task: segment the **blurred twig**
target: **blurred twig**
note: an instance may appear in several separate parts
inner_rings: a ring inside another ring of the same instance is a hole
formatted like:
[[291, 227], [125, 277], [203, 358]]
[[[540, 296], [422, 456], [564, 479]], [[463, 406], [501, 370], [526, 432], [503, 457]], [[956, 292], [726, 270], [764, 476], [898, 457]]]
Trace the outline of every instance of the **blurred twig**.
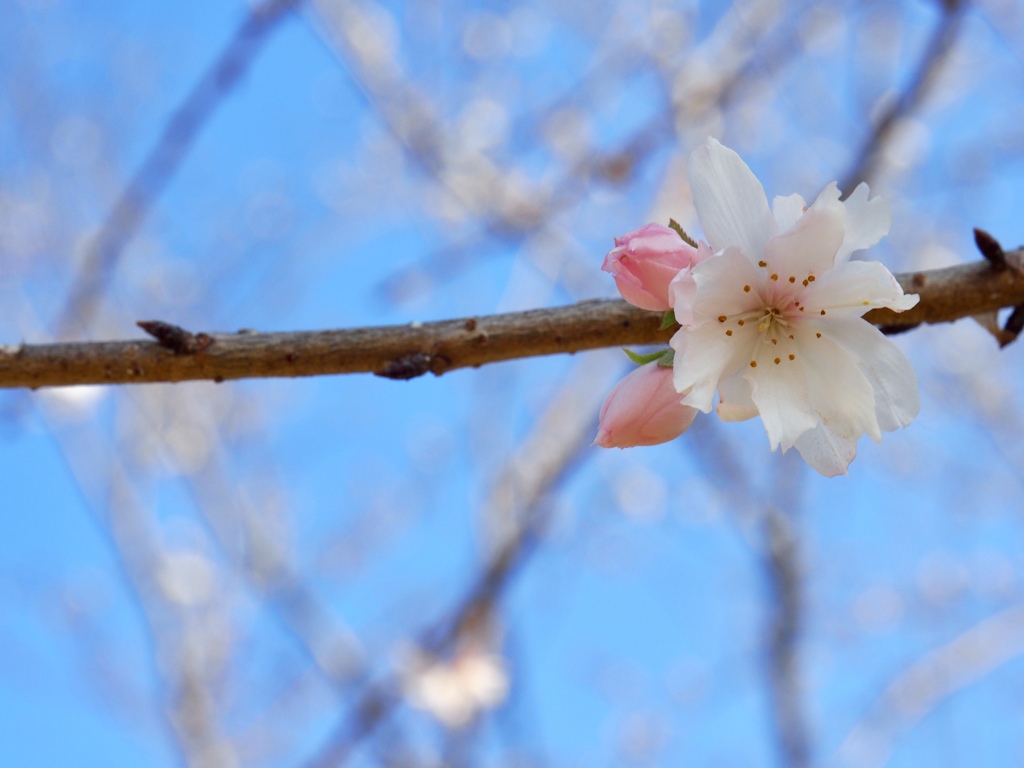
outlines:
[[108, 540], [115, 562], [145, 629], [146, 640], [151, 649], [153, 666], [159, 678], [159, 699], [153, 703], [172, 747], [186, 766], [198, 768], [216, 754], [223, 760], [233, 759], [232, 747], [225, 741], [218, 719], [215, 679], [219, 678], [226, 655], [219, 645], [228, 643], [216, 625], [206, 627], [198, 611], [172, 598], [160, 577], [170, 554], [161, 539], [161, 532], [140, 498], [131, 470], [116, 451], [90, 429], [58, 430], [51, 410], [43, 406], [39, 413], [50, 429], [69, 472], [103, 537]]
[[[430, 653], [441, 655], [459, 640], [461, 634], [483, 615], [491, 613], [530, 554], [549, 520], [548, 498], [578, 465], [583, 449], [592, 437], [597, 400], [580, 394], [586, 385], [608, 367], [581, 364], [536, 422], [536, 427], [501, 473], [486, 504], [488, 517], [501, 525], [489, 561], [450, 614], [437, 621], [422, 634], [421, 642]], [[352, 706], [324, 745], [307, 765], [311, 768], [326, 768], [343, 765], [355, 749], [389, 717], [401, 700], [399, 681], [393, 677], [388, 677], [368, 687]]]
[[886, 764], [899, 735], [911, 729], [948, 697], [979, 681], [1000, 667], [1024, 654], [1024, 605], [1018, 604], [985, 619], [942, 646], [930, 652], [897, 676], [885, 689], [866, 717], [854, 727], [842, 742], [831, 764], [840, 767], [874, 768]]
[[766, 619], [762, 642], [765, 649], [763, 663], [772, 724], [779, 755], [779, 764], [785, 768], [803, 768], [810, 764], [810, 731], [804, 712], [799, 646], [805, 608], [803, 594], [798, 511], [801, 506], [800, 492], [804, 475], [796, 451], [782, 455], [774, 475], [774, 488], [769, 492], [773, 502], [764, 505], [765, 492], [752, 480], [750, 471], [739, 458], [742, 453], [723, 435], [716, 421], [697, 419], [686, 444], [709, 481], [728, 502], [732, 513], [729, 517], [760, 564], [767, 593], [765, 604]]
[[941, 7], [939, 18], [928, 42], [923, 50], [916, 69], [905, 88], [882, 114], [865, 140], [854, 161], [839, 185], [840, 190], [852, 192], [858, 184], [871, 178], [887, 145], [901, 121], [918, 108], [929, 93], [959, 34], [967, 3], [962, 0], [944, 0], [935, 4]]
[[144, 222], [152, 206], [168, 184], [203, 127], [245, 74], [261, 47], [278, 24], [300, 0], [265, 0], [261, 4], [254, 6], [217, 59], [202, 76], [168, 120], [157, 142], [125, 188], [90, 243], [84, 260], [56, 323], [58, 336], [67, 335], [74, 327], [84, 328], [88, 326], [113, 275], [126, 245]]
[[768, 643], [767, 671], [769, 680], [768, 690], [773, 702], [772, 712], [782, 763], [787, 768], [804, 768], [809, 765], [810, 753], [808, 734], [803, 714], [801, 680], [798, 649], [803, 613], [803, 600], [801, 586], [801, 569], [798, 534], [791, 518], [778, 509], [770, 507], [765, 513], [763, 521], [764, 533], [766, 579], [771, 592], [771, 613]]

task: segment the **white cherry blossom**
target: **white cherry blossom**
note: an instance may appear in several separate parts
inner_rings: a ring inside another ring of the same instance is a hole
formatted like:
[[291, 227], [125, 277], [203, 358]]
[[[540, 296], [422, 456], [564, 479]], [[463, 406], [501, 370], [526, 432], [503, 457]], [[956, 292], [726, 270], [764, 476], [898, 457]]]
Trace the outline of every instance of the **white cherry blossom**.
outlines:
[[868, 186], [862, 183], [844, 203], [835, 182], [828, 185], [809, 208], [799, 195], [775, 198], [771, 209], [760, 182], [736, 153], [711, 138], [690, 156], [688, 171], [698, 218], [715, 255], [680, 275], [672, 283], [676, 316], [682, 326], [670, 342], [675, 351], [674, 384], [684, 404], [708, 413], [718, 391], [718, 416], [735, 422], [761, 415], [772, 449], [796, 447], [807, 462], [824, 476], [843, 474], [856, 454], [856, 441], [864, 433], [879, 441], [882, 433], [910, 424], [920, 409], [915, 371], [901, 350], [861, 316], [875, 306], [900, 311], [914, 307], [919, 297], [905, 294], [891, 273], [880, 262], [850, 261], [851, 253], [875, 244], [890, 231], [891, 219], [887, 205], [879, 198], [868, 200]]

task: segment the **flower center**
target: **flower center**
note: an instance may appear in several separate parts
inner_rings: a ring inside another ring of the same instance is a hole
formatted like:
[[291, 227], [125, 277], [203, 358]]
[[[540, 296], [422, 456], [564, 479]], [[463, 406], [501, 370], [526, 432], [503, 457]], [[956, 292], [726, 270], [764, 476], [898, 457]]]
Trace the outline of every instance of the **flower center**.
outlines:
[[[744, 293], [758, 295], [763, 306], [731, 316], [721, 315], [716, 319], [725, 326], [724, 333], [726, 337], [738, 339], [744, 337], [742, 331], [750, 329], [750, 325], [756, 323], [758, 337], [751, 350], [750, 368], [757, 368], [759, 364], [778, 365], [796, 360], [796, 329], [807, 308], [802, 302], [803, 290], [815, 281], [815, 275], [808, 273], [806, 278], [800, 279], [794, 275], [780, 275], [764, 260], [757, 265], [766, 272], [765, 279], [757, 284], [742, 285]], [[745, 339], [752, 340], [748, 334]]]
[[759, 323], [758, 328], [759, 333], [763, 335], [776, 323], [785, 326], [789, 325], [782, 312], [774, 307], [767, 307], [764, 314]]

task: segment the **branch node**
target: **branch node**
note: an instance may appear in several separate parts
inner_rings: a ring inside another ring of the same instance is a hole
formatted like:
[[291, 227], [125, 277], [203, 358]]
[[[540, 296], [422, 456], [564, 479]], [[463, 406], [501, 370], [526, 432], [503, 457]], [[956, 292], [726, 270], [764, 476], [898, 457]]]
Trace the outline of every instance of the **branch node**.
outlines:
[[1000, 348], [1004, 348], [1016, 340], [1024, 328], [1024, 304], [1018, 304], [1014, 308], [1004, 324], [1003, 332], [999, 340]]
[[1006, 255], [999, 241], [986, 231], [978, 228], [973, 229], [975, 242], [979, 250], [986, 260], [988, 260], [994, 270], [1001, 271], [1007, 267]]
[[388, 362], [382, 370], [373, 372], [378, 376], [396, 380], [409, 380], [423, 375], [431, 370], [432, 355], [420, 352], [415, 352]]
[[178, 326], [160, 321], [137, 321], [137, 325], [147, 333], [155, 338], [160, 345], [178, 355], [196, 354], [205, 350], [215, 341], [212, 337], [205, 333], [194, 334]]

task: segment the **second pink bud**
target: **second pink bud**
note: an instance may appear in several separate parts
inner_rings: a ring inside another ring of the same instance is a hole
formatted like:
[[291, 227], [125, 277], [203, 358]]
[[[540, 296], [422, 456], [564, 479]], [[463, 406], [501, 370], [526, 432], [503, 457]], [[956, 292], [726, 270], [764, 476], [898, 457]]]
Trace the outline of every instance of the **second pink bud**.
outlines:
[[682, 397], [673, 386], [673, 368], [661, 366], [655, 361], [641, 366], [620, 381], [610, 392], [601, 409], [598, 434], [594, 442], [597, 446], [609, 448], [654, 445], [670, 441], [683, 433], [691, 424], [697, 412], [694, 408], [679, 404]]

